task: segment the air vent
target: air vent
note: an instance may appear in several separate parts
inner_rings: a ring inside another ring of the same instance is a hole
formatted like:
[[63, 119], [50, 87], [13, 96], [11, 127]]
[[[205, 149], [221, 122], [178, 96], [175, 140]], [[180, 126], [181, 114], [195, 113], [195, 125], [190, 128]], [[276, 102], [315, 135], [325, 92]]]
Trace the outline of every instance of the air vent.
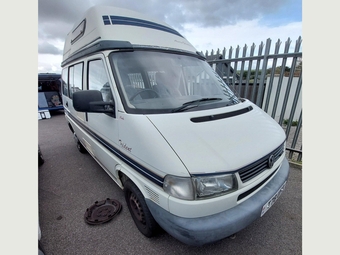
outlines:
[[157, 204], [159, 204], [159, 195], [154, 191], [150, 188], [146, 186], [145, 187], [145, 188], [150, 198], [150, 200], [151, 200]]
[[230, 112], [229, 112], [221, 114], [205, 116], [200, 117], [192, 118], [191, 119], [192, 122], [197, 123], [211, 121], [227, 118], [233, 117], [239, 115], [246, 113], [252, 110], [253, 108], [252, 106], [248, 106], [248, 107], [236, 111]]

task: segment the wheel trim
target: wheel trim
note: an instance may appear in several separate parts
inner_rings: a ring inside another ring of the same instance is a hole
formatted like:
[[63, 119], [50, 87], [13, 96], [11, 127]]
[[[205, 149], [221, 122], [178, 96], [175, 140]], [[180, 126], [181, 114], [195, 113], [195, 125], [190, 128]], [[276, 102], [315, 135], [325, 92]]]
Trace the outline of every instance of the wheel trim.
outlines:
[[129, 200], [132, 212], [133, 212], [133, 214], [138, 221], [144, 225], [146, 224], [145, 219], [144, 212], [138, 199], [135, 194], [131, 193], [130, 196]]

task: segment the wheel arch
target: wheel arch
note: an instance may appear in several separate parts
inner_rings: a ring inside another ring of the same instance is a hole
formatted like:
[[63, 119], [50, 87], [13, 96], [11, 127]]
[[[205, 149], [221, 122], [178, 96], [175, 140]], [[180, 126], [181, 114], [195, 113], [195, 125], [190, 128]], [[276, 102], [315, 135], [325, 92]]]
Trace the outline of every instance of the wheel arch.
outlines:
[[[123, 190], [125, 187], [125, 183], [129, 180], [133, 182], [141, 192], [146, 199], [147, 195], [147, 194], [144, 187], [146, 185], [140, 179], [129, 171], [123, 168], [122, 168], [118, 170], [118, 174], [120, 182], [121, 182]], [[138, 174], [137, 172], [136, 175]]]
[[155, 190], [154, 184], [149, 181], [144, 177], [138, 173], [136, 172], [132, 173], [131, 170], [125, 169], [127, 168], [119, 167], [121, 168], [117, 170], [119, 179], [122, 185], [123, 190], [124, 189], [126, 181], [131, 180], [137, 187], [140, 190], [144, 197], [150, 199], [150, 195], [147, 189], [150, 189]]

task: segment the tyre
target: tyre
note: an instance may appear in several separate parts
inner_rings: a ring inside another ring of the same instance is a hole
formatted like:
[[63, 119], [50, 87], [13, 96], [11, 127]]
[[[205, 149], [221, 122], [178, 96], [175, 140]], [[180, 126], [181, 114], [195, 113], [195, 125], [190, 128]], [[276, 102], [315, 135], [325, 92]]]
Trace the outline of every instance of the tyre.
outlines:
[[40, 240], [38, 240], [38, 255], [45, 255], [45, 252], [42, 247]]
[[82, 153], [86, 153], [87, 151], [83, 145], [82, 146], [81, 142], [78, 141], [77, 144], [77, 149]]
[[147, 237], [151, 237], [155, 235], [159, 232], [160, 228], [156, 221], [154, 219], [146, 204], [144, 196], [142, 194], [135, 184], [131, 180], [127, 180], [124, 186], [124, 193], [126, 202], [131, 215], [137, 227], [141, 233]]
[[40, 166], [44, 163], [44, 159], [40, 149], [40, 146], [38, 146], [38, 165]]

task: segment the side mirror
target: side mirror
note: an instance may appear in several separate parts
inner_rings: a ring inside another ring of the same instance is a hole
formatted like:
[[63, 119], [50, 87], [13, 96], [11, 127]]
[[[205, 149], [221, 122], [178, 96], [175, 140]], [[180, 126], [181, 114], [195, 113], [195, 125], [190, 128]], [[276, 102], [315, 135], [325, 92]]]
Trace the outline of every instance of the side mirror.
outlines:
[[83, 91], [78, 91], [73, 93], [73, 106], [76, 111], [83, 112], [102, 113], [106, 113], [110, 115], [114, 115], [114, 104], [110, 102], [104, 102], [102, 97], [102, 93], [100, 91], [96, 90], [85, 90]]

